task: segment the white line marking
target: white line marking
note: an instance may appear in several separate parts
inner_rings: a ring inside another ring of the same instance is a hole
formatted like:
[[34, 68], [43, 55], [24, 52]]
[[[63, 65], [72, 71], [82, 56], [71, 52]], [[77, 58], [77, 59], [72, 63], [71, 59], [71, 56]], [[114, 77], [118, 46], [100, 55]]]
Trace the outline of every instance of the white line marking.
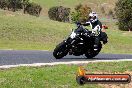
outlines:
[[48, 50], [37, 50], [40, 51], [50, 51]]
[[73, 65], [81, 64], [85, 64], [93, 62], [93, 63], [98, 62], [113, 62], [126, 61], [132, 61], [132, 59], [124, 59], [120, 60], [102, 60], [88, 61], [76, 61], [64, 62], [60, 62], [46, 63], [40, 63], [26, 64], [12, 65], [6, 65], [0, 66], [0, 69], [5, 68], [9, 68], [16, 67], [25, 66], [36, 67], [43, 66], [47, 66], [45, 65], [51, 66], [63, 64], [67, 65], [70, 64], [75, 64]]
[[0, 49], [0, 50], [5, 51], [13, 51], [13, 49]]

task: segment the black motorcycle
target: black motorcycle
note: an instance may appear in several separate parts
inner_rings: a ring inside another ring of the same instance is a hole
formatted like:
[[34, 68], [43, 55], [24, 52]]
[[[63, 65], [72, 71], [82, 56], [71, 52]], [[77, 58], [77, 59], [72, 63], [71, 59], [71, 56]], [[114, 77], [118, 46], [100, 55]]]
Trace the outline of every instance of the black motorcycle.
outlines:
[[53, 52], [53, 56], [57, 59], [60, 59], [67, 55], [69, 52], [69, 55], [73, 55], [78, 56], [85, 54], [86, 57], [88, 58], [92, 58], [99, 54], [100, 50], [101, 52], [102, 44], [106, 44], [107, 42], [107, 38], [108, 38], [106, 33], [105, 32], [101, 32], [99, 36], [100, 36], [100, 41], [98, 47], [99, 48], [95, 51], [94, 49], [95, 37], [92, 33], [92, 32], [87, 29], [82, 26], [84, 25], [79, 24], [78, 26], [77, 24], [77, 29], [73, 30], [72, 32], [67, 39], [62, 42], [56, 46], [56, 47]]

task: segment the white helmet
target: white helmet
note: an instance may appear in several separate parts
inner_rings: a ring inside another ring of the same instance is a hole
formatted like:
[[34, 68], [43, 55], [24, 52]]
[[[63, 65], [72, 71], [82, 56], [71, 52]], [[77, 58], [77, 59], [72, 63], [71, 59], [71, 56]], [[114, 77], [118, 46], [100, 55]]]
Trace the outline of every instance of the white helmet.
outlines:
[[88, 15], [91, 17], [96, 17], [97, 19], [98, 15], [95, 13], [97, 12], [92, 12]]
[[90, 20], [94, 21], [93, 22], [97, 21], [98, 17], [99, 16], [95, 13], [97, 12], [92, 12], [89, 14]]

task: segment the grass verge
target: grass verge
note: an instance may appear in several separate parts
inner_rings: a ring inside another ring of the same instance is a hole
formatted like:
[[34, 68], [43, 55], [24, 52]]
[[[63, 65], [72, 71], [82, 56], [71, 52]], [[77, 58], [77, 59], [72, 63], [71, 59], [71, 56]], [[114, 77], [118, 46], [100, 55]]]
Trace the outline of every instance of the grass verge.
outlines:
[[[35, 17], [27, 15], [19, 14], [21, 13], [16, 13], [0, 10], [1, 14], [0, 12], [0, 49], [6, 49], [25, 50], [53, 50], [57, 44], [61, 42], [64, 39], [71, 33], [71, 29], [75, 29], [75, 28], [74, 24], [58, 22], [49, 20], [47, 17]], [[132, 36], [132, 32], [122, 32], [116, 29], [116, 26], [115, 28], [113, 23], [107, 31], [107, 35], [108, 33], [109, 40], [108, 44], [105, 45], [102, 50], [103, 53], [124, 53], [131, 54], [132, 52], [132, 40], [131, 42]]]
[[[55, 66], [33, 67], [22, 67], [7, 69], [0, 69], [0, 87], [3, 88], [38, 88], [99, 88], [103, 87], [101, 85], [93, 84], [87, 84], [83, 86], [79, 86], [76, 82], [75, 80], [76, 74], [78, 67], [77, 65], [59, 65]], [[127, 72], [131, 72], [132, 70], [132, 65], [130, 61], [125, 61], [127, 62], [105, 62], [91, 63], [83, 65], [87, 70], [88, 68], [88, 73], [99, 73], [97, 72], [106, 73], [104, 72], [111, 73], [115, 73], [119, 72], [122, 73]]]

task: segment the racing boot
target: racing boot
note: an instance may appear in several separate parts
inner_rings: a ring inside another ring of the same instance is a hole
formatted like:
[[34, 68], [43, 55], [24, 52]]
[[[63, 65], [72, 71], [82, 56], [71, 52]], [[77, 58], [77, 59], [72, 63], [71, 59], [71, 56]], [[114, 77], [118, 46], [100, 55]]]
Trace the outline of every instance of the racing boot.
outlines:
[[103, 40], [103, 44], [106, 44], [108, 41], [109, 40]]

